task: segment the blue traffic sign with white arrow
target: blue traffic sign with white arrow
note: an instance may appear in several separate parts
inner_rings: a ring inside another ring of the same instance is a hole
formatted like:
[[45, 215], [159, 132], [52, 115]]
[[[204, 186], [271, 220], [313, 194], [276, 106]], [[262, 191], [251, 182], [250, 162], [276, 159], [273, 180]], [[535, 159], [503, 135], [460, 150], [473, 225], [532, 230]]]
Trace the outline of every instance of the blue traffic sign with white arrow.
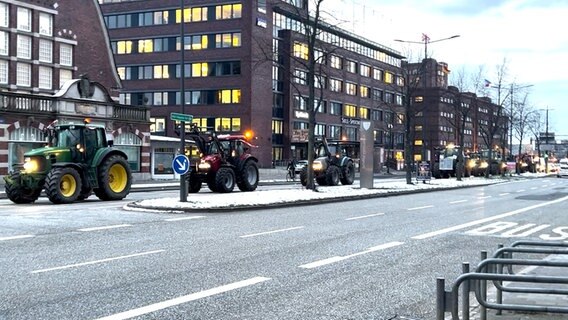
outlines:
[[186, 155], [180, 154], [175, 157], [172, 163], [172, 167], [175, 173], [182, 175], [186, 174], [189, 170], [190, 169], [190, 165], [188, 157]]

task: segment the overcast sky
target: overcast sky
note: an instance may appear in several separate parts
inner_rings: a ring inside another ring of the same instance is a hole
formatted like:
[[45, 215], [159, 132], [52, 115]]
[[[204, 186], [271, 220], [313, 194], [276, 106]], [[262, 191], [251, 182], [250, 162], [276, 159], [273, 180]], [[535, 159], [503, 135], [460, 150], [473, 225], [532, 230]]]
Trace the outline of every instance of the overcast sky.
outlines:
[[[508, 66], [507, 84], [512, 82], [520, 86], [530, 85], [529, 102], [537, 108], [549, 108], [549, 131], [556, 133], [558, 139], [568, 139], [568, 108], [565, 104], [568, 98], [568, 34], [565, 30], [568, 23], [568, 0], [364, 0], [325, 0], [323, 4], [325, 10], [330, 12], [343, 22], [339, 23], [341, 27], [399, 51], [413, 62], [424, 57], [424, 44], [395, 43], [394, 39], [421, 42], [423, 32], [433, 41], [460, 34], [459, 38], [433, 43], [428, 46], [428, 57], [448, 63], [451, 71], [464, 70], [471, 75], [483, 65], [488, 80], [496, 82], [496, 69], [506, 58]], [[523, 98], [521, 94], [514, 99]]]

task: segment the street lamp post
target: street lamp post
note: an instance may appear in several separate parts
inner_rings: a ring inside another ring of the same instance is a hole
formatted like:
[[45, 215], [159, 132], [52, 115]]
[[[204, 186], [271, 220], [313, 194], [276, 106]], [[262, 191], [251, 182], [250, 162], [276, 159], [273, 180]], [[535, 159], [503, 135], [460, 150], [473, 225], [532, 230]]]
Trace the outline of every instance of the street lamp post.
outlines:
[[[433, 40], [432, 41], [427, 34], [423, 33], [422, 36], [422, 41], [410, 41], [398, 39], [393, 40], [395, 41], [403, 43], [420, 44], [424, 44], [424, 58], [423, 63], [426, 64], [426, 60], [428, 57], [428, 43], [434, 43], [448, 40], [453, 39], [460, 37], [460, 35], [454, 35], [449, 37]], [[425, 129], [425, 122], [422, 125], [422, 151], [421, 153], [422, 161], [424, 161], [426, 157], [426, 145], [425, 140], [426, 136]], [[426, 77], [425, 75], [424, 83], [424, 87], [426, 87]], [[407, 122], [411, 119], [406, 119]]]
[[[185, 32], [184, 27], [184, 0], [180, 0], [180, 64], [180, 93], [181, 113], [184, 114], [185, 112], [185, 84], [184, 80], [185, 76], [185, 59], [184, 36]], [[180, 177], [180, 202], [187, 202], [187, 193], [188, 195], [187, 185], [185, 179], [186, 175], [185, 174]], [[181, 121], [180, 135], [181, 139], [181, 154], [185, 155], [185, 122]]]

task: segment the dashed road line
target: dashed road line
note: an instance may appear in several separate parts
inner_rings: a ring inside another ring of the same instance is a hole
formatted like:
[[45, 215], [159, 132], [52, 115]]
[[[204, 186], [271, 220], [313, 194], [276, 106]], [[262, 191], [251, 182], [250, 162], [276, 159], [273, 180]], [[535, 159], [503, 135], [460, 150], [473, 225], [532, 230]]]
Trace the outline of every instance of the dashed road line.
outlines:
[[311, 269], [319, 267], [341, 261], [345, 260], [361, 255], [398, 246], [399, 246], [405, 243], [401, 242], [390, 242], [377, 246], [371, 247], [366, 250], [349, 255], [345, 256], [336, 256], [329, 258], [305, 264], [298, 266], [301, 268], [307, 269]]
[[457, 201], [452, 201], [448, 203], [450, 204], [454, 204], [467, 202], [467, 200], [455, 200]]
[[527, 190], [522, 189], [520, 190], [518, 190], [517, 193], [525, 192]]
[[97, 319], [98, 320], [121, 320], [133, 318], [164, 309], [200, 299], [227, 292], [241, 288], [253, 285], [270, 280], [270, 278], [262, 277], [255, 277], [249, 279], [225, 285], [179, 297], [161, 302], [123, 312]]
[[428, 206], [424, 206], [418, 207], [410, 208], [406, 209], [409, 211], [418, 210], [424, 209], [431, 208], [435, 207], [432, 205], [426, 205]]
[[485, 196], [481, 197], [479, 197], [476, 199], [481, 200], [490, 198], [493, 196]]
[[78, 231], [87, 232], [98, 231], [103, 230], [114, 229], [119, 228], [130, 227], [133, 225], [127, 224], [121, 224], [117, 225], [113, 225], [97, 227], [85, 228], [78, 229]]
[[508, 192], [504, 193], [499, 194], [499, 196], [505, 196], [511, 194]]
[[294, 227], [282, 229], [274, 230], [270, 231], [244, 235], [238, 236], [241, 238], [245, 238], [258, 236], [272, 234], [277, 233], [294, 230], [300, 229], [304, 228], [304, 226], [300, 226], [298, 227]]
[[31, 271], [32, 274], [38, 273], [42, 273], [51, 271], [68, 269], [73, 268], [90, 265], [103, 263], [118, 260], [153, 254], [164, 252], [166, 250], [156, 250], [134, 254], [109, 258], [98, 260], [80, 263], [73, 264], [57, 267], [42, 269]]
[[173, 222], [177, 221], [190, 220], [196, 219], [205, 218], [205, 216], [189, 216], [191, 217], [186, 217], [172, 218], [164, 219], [164, 221]]
[[373, 217], [380, 216], [384, 215], [384, 213], [375, 213], [377, 214], [373, 214], [361, 216], [357, 216], [345, 219], [346, 221], [362, 219], [367, 218]]
[[15, 240], [29, 238], [35, 237], [35, 235], [16, 235], [18, 236], [14, 236], [0, 237], [0, 241], [4, 241]]

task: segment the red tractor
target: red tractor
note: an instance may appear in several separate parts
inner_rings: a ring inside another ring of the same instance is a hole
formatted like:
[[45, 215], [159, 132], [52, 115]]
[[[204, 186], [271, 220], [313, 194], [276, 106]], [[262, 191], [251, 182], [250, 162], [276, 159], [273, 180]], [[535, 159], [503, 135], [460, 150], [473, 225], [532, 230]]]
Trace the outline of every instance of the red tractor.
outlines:
[[236, 135], [232, 134], [224, 135], [218, 135], [213, 132], [203, 132], [194, 124], [186, 136], [194, 141], [200, 156], [192, 168], [191, 172], [187, 174], [188, 180], [188, 193], [196, 193], [201, 189], [202, 183], [206, 183], [212, 192], [227, 193], [232, 192], [236, 184], [241, 191], [253, 191], [257, 188], [259, 180], [258, 159], [250, 154], [250, 149], [256, 147], [245, 140], [245, 135]]

